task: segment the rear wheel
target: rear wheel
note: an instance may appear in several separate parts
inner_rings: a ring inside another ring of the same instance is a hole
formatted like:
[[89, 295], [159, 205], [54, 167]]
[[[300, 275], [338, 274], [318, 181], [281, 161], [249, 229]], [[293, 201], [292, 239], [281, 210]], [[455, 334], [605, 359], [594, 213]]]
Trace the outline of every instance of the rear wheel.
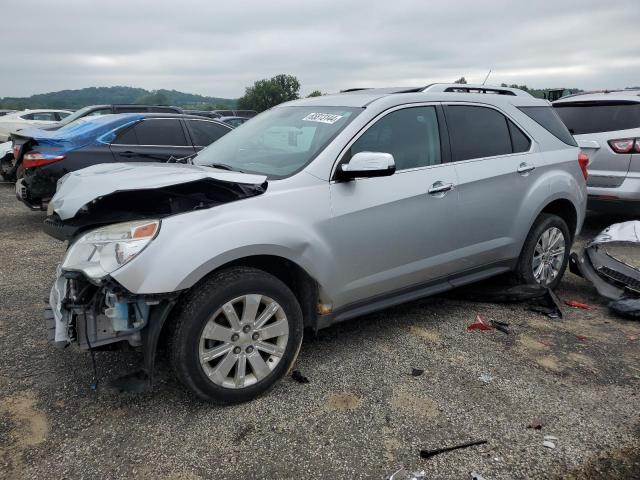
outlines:
[[517, 265], [516, 274], [520, 282], [530, 284], [540, 284], [555, 289], [559, 284], [568, 262], [571, 243], [571, 235], [565, 221], [557, 215], [549, 214], [541, 214], [532, 227], [526, 240]]
[[302, 342], [303, 324], [301, 309], [294, 295], [286, 285], [274, 276], [256, 269], [240, 267], [217, 273], [189, 293], [178, 314], [172, 342], [172, 362], [176, 375], [186, 386], [203, 399], [223, 403], [237, 403], [253, 399], [267, 390], [290, 370], [296, 358]]

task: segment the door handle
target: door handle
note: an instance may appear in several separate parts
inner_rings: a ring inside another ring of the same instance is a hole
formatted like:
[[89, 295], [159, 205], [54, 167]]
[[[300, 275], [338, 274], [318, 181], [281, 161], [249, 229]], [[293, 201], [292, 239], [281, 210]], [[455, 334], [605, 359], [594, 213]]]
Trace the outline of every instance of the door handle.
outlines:
[[443, 183], [442, 181], [438, 181], [434, 183], [433, 183], [429, 189], [428, 188], [428, 193], [431, 195], [444, 194], [454, 188], [454, 184], [452, 183]]
[[536, 167], [523, 162], [519, 166], [517, 170], [518, 174], [525, 174], [535, 170]]

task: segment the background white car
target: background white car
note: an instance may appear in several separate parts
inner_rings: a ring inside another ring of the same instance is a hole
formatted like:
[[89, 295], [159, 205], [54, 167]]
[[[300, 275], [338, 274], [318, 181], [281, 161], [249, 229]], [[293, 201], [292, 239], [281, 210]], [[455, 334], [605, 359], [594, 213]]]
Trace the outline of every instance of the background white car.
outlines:
[[73, 112], [65, 110], [39, 109], [37, 110], [27, 110], [8, 114], [0, 117], [0, 142], [5, 142], [9, 139], [9, 135], [13, 132], [22, 128], [29, 127], [42, 127], [55, 124], [63, 119]]

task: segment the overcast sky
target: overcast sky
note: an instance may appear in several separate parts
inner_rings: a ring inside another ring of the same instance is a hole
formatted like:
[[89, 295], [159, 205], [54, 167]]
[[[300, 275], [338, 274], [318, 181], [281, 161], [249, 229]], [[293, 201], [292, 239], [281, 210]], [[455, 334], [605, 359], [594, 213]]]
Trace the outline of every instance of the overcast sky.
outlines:
[[326, 93], [357, 86], [412, 86], [454, 80], [464, 75], [469, 82], [481, 82], [491, 67], [490, 84], [515, 83], [538, 87], [614, 88], [640, 85], [640, 4], [638, 0], [578, 1], [546, 0], [479, 1], [375, 0], [298, 0], [172, 1], [2, 0], [0, 98], [92, 86], [126, 85], [151, 89], [165, 88], [221, 97], [239, 97], [254, 80], [285, 72], [299, 77], [304, 95], [316, 88]]

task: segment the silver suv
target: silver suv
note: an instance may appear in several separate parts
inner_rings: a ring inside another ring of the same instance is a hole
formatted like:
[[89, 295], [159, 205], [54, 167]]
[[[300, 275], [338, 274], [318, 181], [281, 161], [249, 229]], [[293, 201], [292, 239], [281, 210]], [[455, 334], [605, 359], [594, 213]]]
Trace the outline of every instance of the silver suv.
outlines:
[[572, 241], [582, 226], [586, 202], [585, 165], [579, 164], [577, 145], [549, 103], [513, 89], [438, 84], [414, 89], [370, 89], [293, 101], [262, 113], [191, 158], [169, 164], [117, 163], [97, 165], [65, 175], [49, 205], [46, 232], [71, 242], [51, 292], [48, 319], [52, 339], [60, 344], [76, 342], [85, 350], [119, 342], [143, 348], [145, 373], [150, 376], [160, 336], [168, 340], [168, 353], [178, 378], [200, 398], [228, 403], [246, 401], [265, 391], [290, 370], [300, 349], [304, 329], [315, 329], [512, 270], [520, 282], [557, 286], [565, 269]]
[[554, 102], [555, 109], [576, 139], [583, 152], [589, 157], [588, 208], [612, 213], [636, 215], [640, 214], [640, 90], [623, 90], [571, 95]]

